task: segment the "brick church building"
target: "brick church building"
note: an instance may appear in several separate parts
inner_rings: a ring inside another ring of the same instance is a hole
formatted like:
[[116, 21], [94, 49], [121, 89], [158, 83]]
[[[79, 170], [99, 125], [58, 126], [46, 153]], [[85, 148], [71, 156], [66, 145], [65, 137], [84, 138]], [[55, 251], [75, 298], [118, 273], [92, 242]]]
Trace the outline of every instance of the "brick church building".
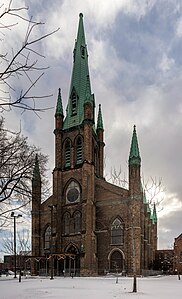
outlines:
[[63, 111], [61, 93], [59, 88], [55, 118], [55, 166], [53, 170], [53, 194], [45, 201], [41, 203], [41, 179], [37, 156], [32, 181], [32, 274], [39, 274], [41, 270], [54, 271], [54, 275], [71, 275], [92, 276], [100, 274], [118, 272], [125, 272], [129, 275], [135, 273], [139, 275], [145, 270], [150, 268], [154, 259], [157, 246], [157, 218], [155, 204], [152, 212], [146, 200], [145, 194], [142, 189], [140, 167], [141, 169], [141, 161], [135, 125], [133, 131], [128, 162], [128, 173], [129, 189], [125, 189], [107, 182], [104, 177], [104, 131], [101, 105], [99, 105], [97, 120], [95, 120], [95, 99], [91, 89], [91, 82], [89, 74], [88, 55], [83, 22], [83, 15], [80, 13], [77, 37], [73, 52], [73, 67], [69, 95], [65, 118]]

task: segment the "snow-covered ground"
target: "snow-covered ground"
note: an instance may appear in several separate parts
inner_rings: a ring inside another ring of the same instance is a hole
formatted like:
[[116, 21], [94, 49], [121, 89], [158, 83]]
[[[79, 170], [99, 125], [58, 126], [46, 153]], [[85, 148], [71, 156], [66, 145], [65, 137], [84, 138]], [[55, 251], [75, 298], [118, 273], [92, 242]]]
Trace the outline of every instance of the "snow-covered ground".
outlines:
[[110, 299], [114, 298], [127, 299], [133, 298], [150, 299], [169, 299], [173, 298], [178, 299], [182, 298], [182, 280], [178, 280], [177, 276], [165, 276], [163, 277], [157, 277], [139, 278], [137, 279], [138, 291], [137, 293], [132, 293], [132, 278], [119, 277], [117, 284], [116, 282], [116, 278], [112, 277], [82, 278], [54, 278], [54, 280], [50, 280], [49, 278], [23, 278], [20, 284], [17, 279], [12, 278], [0, 277], [0, 299], [64, 299]]

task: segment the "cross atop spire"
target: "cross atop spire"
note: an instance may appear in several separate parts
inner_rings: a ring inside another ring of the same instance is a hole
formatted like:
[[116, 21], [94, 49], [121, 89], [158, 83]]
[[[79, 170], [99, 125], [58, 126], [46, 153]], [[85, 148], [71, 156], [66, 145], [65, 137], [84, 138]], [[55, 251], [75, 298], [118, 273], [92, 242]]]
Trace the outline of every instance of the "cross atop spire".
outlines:
[[138, 143], [136, 131], [136, 126], [134, 125], [132, 140], [130, 150], [129, 161], [129, 165], [139, 165], [141, 164], [141, 160], [140, 156]]
[[[88, 101], [92, 104], [94, 110], [94, 96], [91, 92], [91, 86], [89, 73], [88, 60], [88, 55], [86, 42], [85, 37], [83, 21], [83, 15], [81, 12], [79, 15], [79, 23], [77, 36], [73, 53], [73, 67], [69, 95], [68, 103], [66, 111], [66, 117], [64, 122], [63, 129], [67, 129], [81, 124], [84, 119], [84, 103]], [[93, 124], [95, 120], [93, 119]], [[94, 113], [93, 114], [93, 118], [94, 118]]]

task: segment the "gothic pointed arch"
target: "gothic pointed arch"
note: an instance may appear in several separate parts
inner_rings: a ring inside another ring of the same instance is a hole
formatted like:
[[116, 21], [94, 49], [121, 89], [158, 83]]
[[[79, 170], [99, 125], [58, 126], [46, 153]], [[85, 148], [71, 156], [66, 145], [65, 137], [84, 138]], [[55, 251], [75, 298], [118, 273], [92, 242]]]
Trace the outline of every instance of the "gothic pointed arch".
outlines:
[[64, 189], [64, 192], [66, 200], [66, 204], [71, 204], [80, 202], [81, 198], [81, 189], [80, 185], [76, 180], [71, 178], [67, 183]]
[[71, 116], [77, 115], [78, 105], [78, 101], [76, 91], [74, 86], [73, 85], [72, 91], [70, 96], [71, 102]]
[[64, 252], [68, 254], [66, 257], [65, 265], [65, 269], [68, 275], [72, 275], [72, 274], [76, 276], [77, 275], [79, 275], [80, 271], [80, 251], [78, 247], [72, 242], [70, 242], [65, 248]]
[[111, 226], [111, 244], [116, 245], [122, 245], [124, 242], [124, 222], [118, 217], [117, 217], [112, 221]]
[[79, 211], [75, 211], [73, 215], [74, 223], [74, 233], [80, 233], [81, 231], [81, 218], [82, 220], [81, 212]]
[[71, 141], [68, 137], [64, 142], [63, 146], [64, 160], [64, 167], [70, 167], [71, 165]]
[[79, 250], [77, 246], [72, 242], [71, 242], [66, 246], [64, 251], [66, 252], [64, 253], [68, 253], [79, 254]]
[[44, 232], [44, 248], [45, 250], [49, 250], [51, 247], [51, 228], [50, 224], [48, 224], [45, 229]]
[[83, 161], [83, 137], [80, 135], [78, 135], [75, 140], [75, 164], [78, 165], [82, 163]]
[[114, 273], [120, 273], [124, 271], [125, 265], [125, 257], [123, 251], [117, 248], [114, 248], [109, 254], [108, 258], [109, 262], [109, 272]]

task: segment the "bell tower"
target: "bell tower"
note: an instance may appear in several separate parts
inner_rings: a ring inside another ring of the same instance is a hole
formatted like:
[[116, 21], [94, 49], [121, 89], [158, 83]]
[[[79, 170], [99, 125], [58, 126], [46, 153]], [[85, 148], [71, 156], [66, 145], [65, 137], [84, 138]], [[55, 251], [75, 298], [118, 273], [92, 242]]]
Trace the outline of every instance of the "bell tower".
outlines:
[[65, 119], [63, 113], [61, 92], [59, 88], [55, 119], [55, 167], [53, 173], [53, 200], [57, 207], [57, 251], [68, 253], [74, 247], [77, 254], [77, 262], [80, 266], [80, 275], [97, 275], [97, 238], [95, 233], [96, 217], [95, 178], [98, 177], [103, 178], [103, 158], [104, 154], [103, 127], [101, 108], [99, 105], [97, 128], [95, 128], [95, 100], [94, 95], [91, 91], [91, 86], [88, 63], [88, 54], [84, 30], [83, 19], [83, 14], [80, 12], [77, 36], [73, 52], [73, 67]]
[[141, 160], [138, 143], [136, 130], [136, 126], [134, 126], [128, 163], [129, 169], [129, 199], [128, 220], [129, 224], [128, 245], [128, 250], [129, 254], [128, 257], [128, 261], [129, 267], [134, 274], [140, 274], [140, 272], [142, 261], [142, 244], [141, 240], [142, 232], [142, 217], [143, 197], [141, 187], [141, 176], [140, 174]]

